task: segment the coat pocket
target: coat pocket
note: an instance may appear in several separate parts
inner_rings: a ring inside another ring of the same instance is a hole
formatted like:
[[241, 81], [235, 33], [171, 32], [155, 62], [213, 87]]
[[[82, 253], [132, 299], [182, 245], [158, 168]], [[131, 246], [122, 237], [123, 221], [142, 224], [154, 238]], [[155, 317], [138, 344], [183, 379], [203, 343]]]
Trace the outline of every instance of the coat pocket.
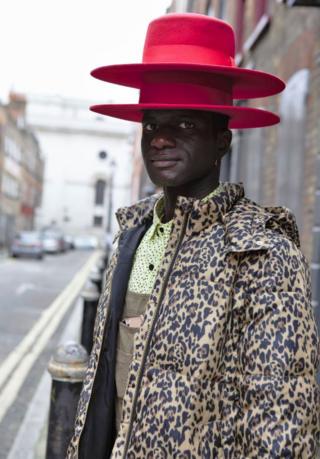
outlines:
[[198, 454], [200, 459], [235, 459], [234, 450], [234, 433], [230, 423], [223, 421], [213, 421], [199, 427], [199, 445]]
[[117, 396], [122, 399], [124, 396], [127, 384], [128, 375], [130, 364], [133, 356], [129, 353], [124, 352], [120, 349], [117, 349], [116, 362], [116, 369], [115, 378], [116, 382]]

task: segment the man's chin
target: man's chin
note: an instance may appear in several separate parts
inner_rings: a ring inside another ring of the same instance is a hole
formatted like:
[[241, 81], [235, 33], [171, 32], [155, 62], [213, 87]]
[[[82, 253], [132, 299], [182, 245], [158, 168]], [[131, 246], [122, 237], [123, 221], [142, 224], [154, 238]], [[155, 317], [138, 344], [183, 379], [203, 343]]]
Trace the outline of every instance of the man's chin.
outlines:
[[174, 188], [183, 185], [183, 183], [179, 177], [175, 178], [160, 178], [158, 177], [154, 178], [150, 177], [151, 181], [155, 184], [154, 185], [160, 188]]
[[163, 171], [163, 173], [157, 173], [155, 174], [149, 173], [150, 180], [158, 187], [173, 187], [181, 185], [182, 179], [181, 181], [181, 176], [180, 174], [172, 173], [173, 171], [168, 172], [170, 171], [166, 170], [168, 171]]

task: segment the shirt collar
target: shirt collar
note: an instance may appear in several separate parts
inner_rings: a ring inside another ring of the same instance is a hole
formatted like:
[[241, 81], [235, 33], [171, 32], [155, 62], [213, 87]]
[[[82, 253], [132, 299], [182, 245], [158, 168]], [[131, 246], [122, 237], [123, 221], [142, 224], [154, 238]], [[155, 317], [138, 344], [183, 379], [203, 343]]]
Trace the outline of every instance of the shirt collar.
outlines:
[[150, 229], [149, 235], [151, 240], [154, 236], [163, 236], [169, 232], [170, 233], [172, 225], [173, 220], [171, 220], [165, 223], [161, 222], [162, 219], [164, 214], [164, 198], [162, 195], [156, 202], [154, 206], [153, 217], [153, 223]]
[[[169, 232], [169, 234], [172, 226], [173, 220], [171, 220], [165, 223], [161, 223], [164, 213], [164, 196], [161, 196], [156, 202], [154, 206], [153, 217], [153, 222], [148, 235], [149, 235], [150, 240], [156, 236], [163, 236]], [[217, 187], [205, 197], [201, 199], [201, 204], [206, 202], [221, 191], [222, 186], [220, 183], [218, 187]], [[159, 233], [159, 229], [161, 232]]]

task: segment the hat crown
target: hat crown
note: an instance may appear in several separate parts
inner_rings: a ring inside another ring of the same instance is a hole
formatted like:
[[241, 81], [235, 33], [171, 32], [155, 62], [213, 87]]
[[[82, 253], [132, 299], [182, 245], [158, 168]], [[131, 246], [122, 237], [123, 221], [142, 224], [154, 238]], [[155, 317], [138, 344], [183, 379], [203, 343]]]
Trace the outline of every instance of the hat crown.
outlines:
[[179, 14], [171, 13], [154, 20], [150, 23], [147, 31], [143, 55], [143, 62], [146, 63], [196, 63], [204, 65], [234, 65], [235, 43], [234, 35], [232, 27], [225, 22], [214, 18], [198, 14]]

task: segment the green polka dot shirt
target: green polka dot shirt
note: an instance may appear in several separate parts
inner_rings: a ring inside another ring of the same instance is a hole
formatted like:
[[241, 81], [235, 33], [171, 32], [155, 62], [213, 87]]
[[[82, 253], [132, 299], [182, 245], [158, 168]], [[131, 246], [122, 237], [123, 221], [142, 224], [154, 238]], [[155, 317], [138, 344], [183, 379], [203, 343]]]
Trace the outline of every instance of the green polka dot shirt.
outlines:
[[[133, 265], [130, 276], [128, 286], [128, 291], [143, 294], [150, 294], [154, 284], [156, 275], [165, 252], [166, 246], [170, 236], [172, 225], [172, 220], [166, 223], [161, 222], [164, 212], [164, 198], [162, 197], [155, 204], [152, 224], [144, 236], [135, 254]], [[203, 199], [204, 202], [209, 199], [220, 191], [220, 187], [217, 188]]]

